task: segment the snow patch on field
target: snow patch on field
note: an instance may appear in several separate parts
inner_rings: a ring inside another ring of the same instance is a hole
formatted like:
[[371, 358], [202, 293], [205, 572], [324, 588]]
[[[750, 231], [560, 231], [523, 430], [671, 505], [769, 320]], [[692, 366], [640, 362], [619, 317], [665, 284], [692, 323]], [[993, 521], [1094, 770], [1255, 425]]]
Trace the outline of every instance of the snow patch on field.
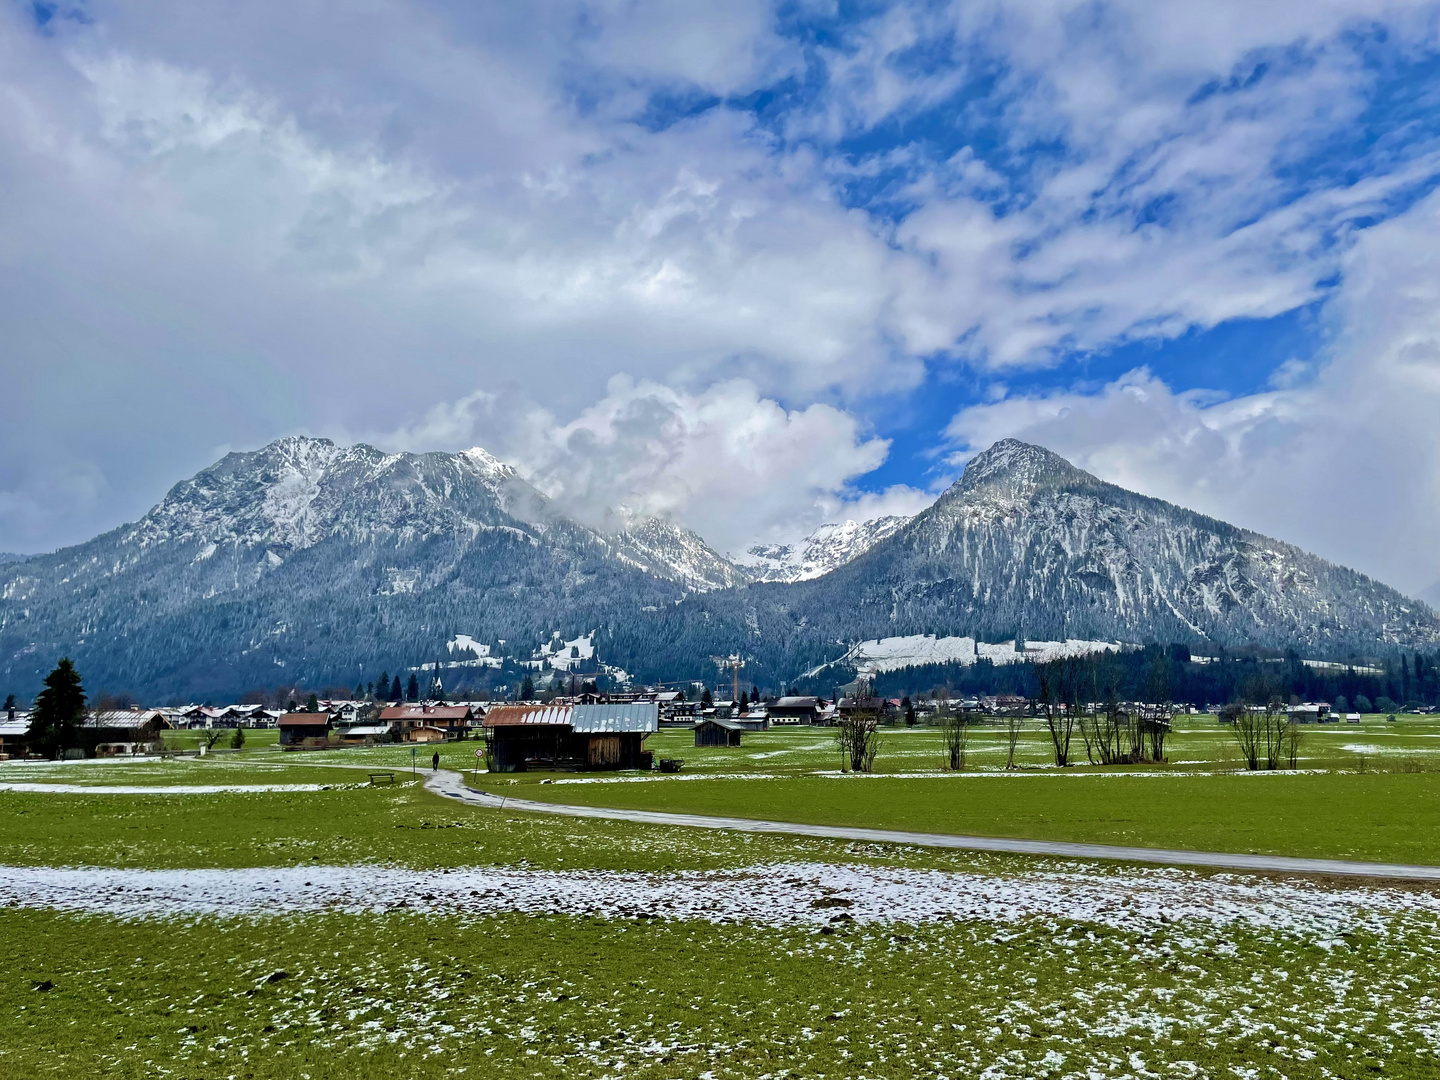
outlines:
[[1191, 921], [1212, 926], [1237, 923], [1329, 939], [1361, 927], [1382, 936], [1391, 916], [1409, 912], [1440, 913], [1440, 897], [1419, 891], [1349, 889], [1166, 869], [1102, 872], [1096, 867], [1005, 876], [931, 870], [791, 862], [740, 869], [657, 874], [481, 868], [429, 871], [377, 866], [305, 866], [278, 868], [163, 870], [0, 866], [0, 905], [82, 912], [134, 918], [218, 915], [261, 915], [330, 910], [356, 913], [406, 908], [419, 912], [479, 915], [514, 912], [821, 926], [841, 919], [864, 923], [920, 923], [944, 919], [1013, 923], [1034, 917], [1056, 917], [1128, 929]]
[[811, 677], [834, 665], [853, 666], [859, 675], [868, 676], [912, 666], [953, 663], [969, 666], [983, 659], [998, 665], [1027, 662], [1042, 663], [1063, 658], [1119, 650], [1121, 646], [1114, 642], [1068, 639], [1064, 641], [1025, 641], [1017, 651], [1015, 641], [996, 644], [980, 642], [971, 637], [939, 637], [929, 634], [872, 639], [858, 643], [839, 659], [808, 672]]

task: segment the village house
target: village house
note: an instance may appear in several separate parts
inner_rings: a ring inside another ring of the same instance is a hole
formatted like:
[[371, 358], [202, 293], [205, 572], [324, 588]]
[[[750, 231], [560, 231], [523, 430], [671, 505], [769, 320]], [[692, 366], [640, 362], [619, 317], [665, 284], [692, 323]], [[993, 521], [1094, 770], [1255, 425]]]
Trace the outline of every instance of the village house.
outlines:
[[0, 761], [24, 756], [26, 740], [30, 722], [29, 713], [11, 707], [6, 711], [6, 715], [0, 718]]
[[452, 741], [467, 738], [474, 716], [474, 710], [466, 705], [442, 705], [414, 703], [386, 708], [381, 711], [378, 722], [388, 725], [392, 731], [405, 741], [414, 742]]
[[783, 696], [769, 703], [767, 710], [771, 723], [776, 726], [820, 723], [824, 714], [825, 701], [817, 696]]
[[125, 756], [157, 751], [161, 742], [161, 732], [173, 728], [170, 719], [161, 711], [133, 708], [124, 710], [109, 710], [89, 714], [81, 722], [76, 734], [77, 747], [86, 757], [105, 756]]

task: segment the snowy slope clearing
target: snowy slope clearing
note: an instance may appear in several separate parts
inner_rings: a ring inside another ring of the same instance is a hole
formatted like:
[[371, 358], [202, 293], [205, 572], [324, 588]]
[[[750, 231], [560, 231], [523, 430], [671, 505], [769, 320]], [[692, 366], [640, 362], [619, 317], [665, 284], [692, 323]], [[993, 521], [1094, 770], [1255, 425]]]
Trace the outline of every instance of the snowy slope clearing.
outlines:
[[833, 665], [853, 666], [859, 675], [872, 677], [876, 674], [916, 666], [953, 663], [969, 666], [984, 658], [995, 664], [1042, 663], [1066, 657], [1084, 656], [1102, 652], [1118, 652], [1122, 646], [1115, 642], [1070, 639], [1063, 641], [1026, 641], [1018, 651], [1013, 641], [996, 644], [978, 642], [972, 637], [937, 637], [932, 634], [874, 639], [860, 642], [836, 660], [807, 672], [807, 677], [814, 677]]

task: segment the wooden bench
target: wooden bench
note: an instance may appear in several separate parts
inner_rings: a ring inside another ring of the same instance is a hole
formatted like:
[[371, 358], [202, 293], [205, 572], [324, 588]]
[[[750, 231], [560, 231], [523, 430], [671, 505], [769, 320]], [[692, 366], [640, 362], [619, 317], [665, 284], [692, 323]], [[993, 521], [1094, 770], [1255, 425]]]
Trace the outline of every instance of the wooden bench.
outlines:
[[368, 773], [370, 785], [377, 785], [381, 782], [381, 778], [384, 778], [384, 782], [392, 785], [395, 783], [394, 772], [390, 771], [384, 771], [382, 772], [372, 772]]

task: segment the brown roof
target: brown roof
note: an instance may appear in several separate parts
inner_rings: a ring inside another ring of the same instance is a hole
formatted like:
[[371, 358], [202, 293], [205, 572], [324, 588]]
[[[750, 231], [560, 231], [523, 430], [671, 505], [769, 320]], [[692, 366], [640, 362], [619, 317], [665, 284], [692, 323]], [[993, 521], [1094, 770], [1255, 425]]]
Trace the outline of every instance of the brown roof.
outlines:
[[384, 721], [405, 720], [472, 719], [473, 711], [467, 706], [424, 706], [412, 704], [408, 705], [387, 707], [381, 711], [379, 718]]
[[486, 713], [483, 722], [485, 727], [524, 725], [567, 725], [571, 723], [572, 709], [567, 706], [542, 706], [523, 705], [519, 706], [499, 706], [490, 708]]
[[320, 726], [329, 725], [331, 721], [330, 715], [326, 713], [294, 712], [282, 715], [278, 720], [278, 724], [284, 726]]

